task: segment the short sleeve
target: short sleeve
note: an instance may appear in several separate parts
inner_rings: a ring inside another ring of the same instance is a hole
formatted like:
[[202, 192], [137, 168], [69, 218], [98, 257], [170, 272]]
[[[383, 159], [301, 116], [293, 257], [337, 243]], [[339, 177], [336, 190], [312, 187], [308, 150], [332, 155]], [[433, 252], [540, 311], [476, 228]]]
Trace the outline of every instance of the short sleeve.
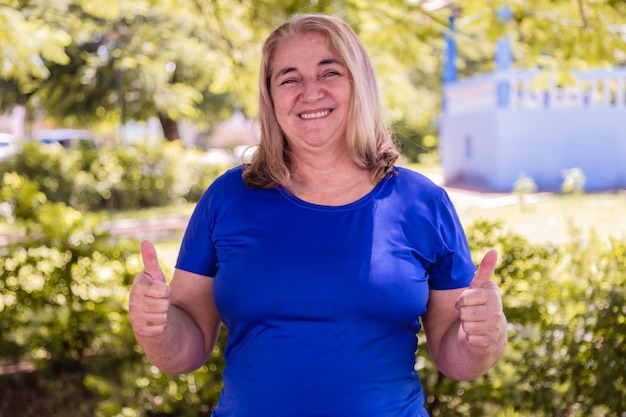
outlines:
[[176, 268], [201, 275], [214, 277], [217, 271], [217, 263], [216, 252], [212, 237], [215, 220], [216, 200], [220, 200], [215, 196], [219, 193], [221, 182], [218, 178], [206, 191], [198, 202], [193, 212], [188, 225], [184, 234], [176, 264]]
[[447, 193], [442, 188], [436, 215], [437, 223], [442, 241], [442, 245], [435, 261], [429, 269], [429, 285], [432, 290], [444, 290], [468, 287], [476, 271], [476, 267], [472, 259], [467, 238], [456, 211]]

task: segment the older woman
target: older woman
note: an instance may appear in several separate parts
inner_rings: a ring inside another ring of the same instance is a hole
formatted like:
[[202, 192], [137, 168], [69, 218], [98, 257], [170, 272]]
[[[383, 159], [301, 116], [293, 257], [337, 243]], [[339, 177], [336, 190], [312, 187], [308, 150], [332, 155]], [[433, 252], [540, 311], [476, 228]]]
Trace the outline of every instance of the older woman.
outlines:
[[461, 225], [445, 191], [420, 174], [394, 166], [398, 152], [382, 114], [374, 72], [362, 44], [348, 25], [338, 19], [317, 13], [294, 16], [271, 34], [264, 45], [260, 79], [260, 145], [250, 164], [229, 170], [212, 184], [197, 205], [184, 237], [172, 282], [168, 287], [150, 242], [142, 243], [145, 271], [137, 276], [130, 295], [130, 318], [137, 340], [153, 363], [167, 373], [185, 373], [202, 366], [212, 352], [222, 321], [229, 330], [223, 390], [214, 417], [278, 416], [405, 417], [426, 416], [424, 394], [414, 366], [417, 335], [423, 324], [431, 354], [440, 370], [455, 379], [473, 379], [483, 374], [501, 358], [506, 341], [506, 323], [498, 289], [491, 279], [498, 255], [490, 250], [476, 272]]

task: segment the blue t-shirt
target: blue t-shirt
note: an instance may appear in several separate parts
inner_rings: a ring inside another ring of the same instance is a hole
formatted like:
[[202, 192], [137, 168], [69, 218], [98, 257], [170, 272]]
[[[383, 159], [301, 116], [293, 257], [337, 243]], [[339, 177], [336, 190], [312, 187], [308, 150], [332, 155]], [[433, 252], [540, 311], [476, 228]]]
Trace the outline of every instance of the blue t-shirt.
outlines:
[[224, 387], [214, 417], [407, 417], [426, 416], [423, 391], [414, 367], [420, 316], [425, 313], [429, 289], [444, 290], [468, 286], [475, 271], [464, 232], [446, 192], [421, 174], [402, 168], [396, 168], [397, 175], [389, 175], [363, 198], [344, 206], [322, 206], [301, 201], [283, 188], [261, 189], [247, 187], [242, 180], [242, 168], [238, 167], [227, 172], [214, 182], [200, 200], [192, 216], [181, 246], [177, 268], [214, 278], [214, 299], [222, 319], [228, 330], [228, 344], [225, 351]]

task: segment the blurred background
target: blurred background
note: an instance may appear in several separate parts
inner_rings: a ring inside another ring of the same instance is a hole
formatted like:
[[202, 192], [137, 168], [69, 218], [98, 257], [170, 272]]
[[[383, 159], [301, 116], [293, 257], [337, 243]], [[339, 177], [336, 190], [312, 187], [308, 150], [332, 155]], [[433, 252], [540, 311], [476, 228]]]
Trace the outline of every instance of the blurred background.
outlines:
[[94, 0], [0, 1], [0, 409], [0, 416], [117, 417], [208, 416], [219, 397], [225, 329], [210, 361], [197, 372], [178, 376], [164, 375], [148, 363], [135, 343], [127, 318], [127, 294], [135, 274], [142, 270], [138, 240], [150, 239], [156, 242], [164, 269], [171, 273], [183, 229], [194, 204], [208, 185], [225, 170], [246, 160], [259, 138], [256, 124], [258, 71], [261, 43], [273, 28], [295, 12], [324, 12], [344, 18], [360, 36], [374, 64], [390, 123], [403, 150], [402, 164], [424, 173], [446, 188], [460, 213], [476, 260], [491, 246], [502, 253], [497, 272], [509, 321], [509, 347], [502, 361], [485, 376], [471, 383], [457, 383], [436, 372], [421, 335], [415, 362], [428, 396], [427, 407], [433, 416], [626, 416], [626, 309], [623, 296], [626, 282], [626, 128], [626, 0], [468, 0], [310, 1], [228, 0], [143, 0], [102, 2]]

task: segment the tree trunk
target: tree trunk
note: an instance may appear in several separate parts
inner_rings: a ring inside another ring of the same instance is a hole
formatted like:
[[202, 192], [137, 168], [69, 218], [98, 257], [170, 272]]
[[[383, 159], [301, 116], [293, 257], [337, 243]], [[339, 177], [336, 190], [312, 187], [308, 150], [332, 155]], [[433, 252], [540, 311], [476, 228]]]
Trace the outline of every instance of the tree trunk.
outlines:
[[171, 119], [163, 114], [159, 114], [159, 119], [163, 130], [164, 136], [167, 141], [174, 141], [180, 139], [180, 135], [177, 123], [176, 121]]

